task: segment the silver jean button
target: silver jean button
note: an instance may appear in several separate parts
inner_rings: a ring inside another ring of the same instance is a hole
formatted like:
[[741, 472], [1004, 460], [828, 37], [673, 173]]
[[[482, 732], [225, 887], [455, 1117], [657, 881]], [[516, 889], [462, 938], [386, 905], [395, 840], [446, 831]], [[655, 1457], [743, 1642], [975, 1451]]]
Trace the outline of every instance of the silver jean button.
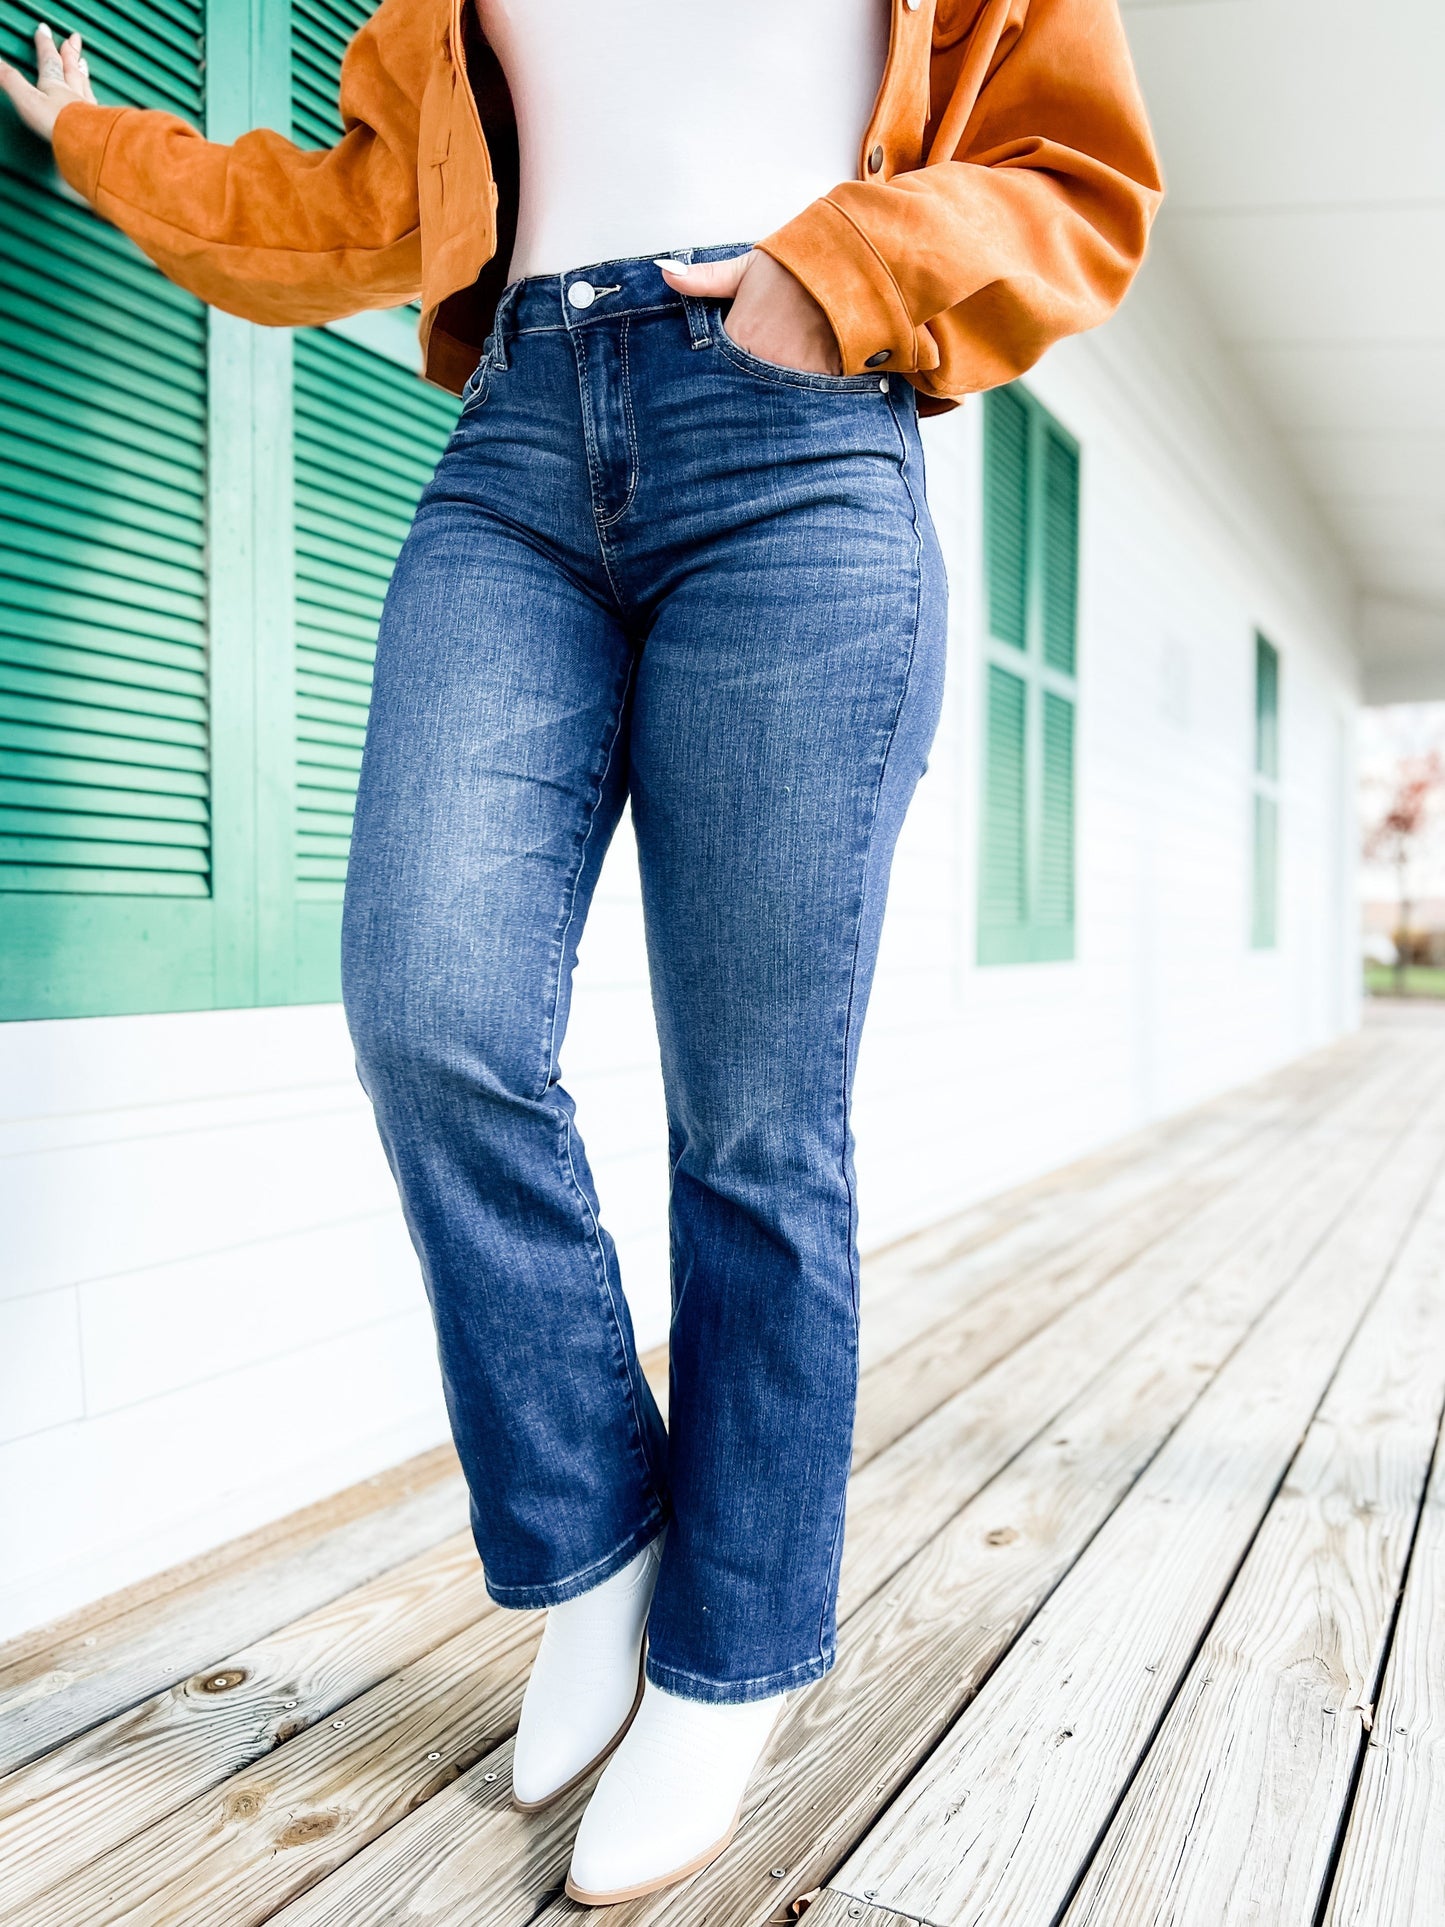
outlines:
[[591, 306], [596, 297], [596, 291], [593, 284], [585, 280], [579, 280], [569, 285], [567, 292], [568, 303], [575, 308], [585, 309]]

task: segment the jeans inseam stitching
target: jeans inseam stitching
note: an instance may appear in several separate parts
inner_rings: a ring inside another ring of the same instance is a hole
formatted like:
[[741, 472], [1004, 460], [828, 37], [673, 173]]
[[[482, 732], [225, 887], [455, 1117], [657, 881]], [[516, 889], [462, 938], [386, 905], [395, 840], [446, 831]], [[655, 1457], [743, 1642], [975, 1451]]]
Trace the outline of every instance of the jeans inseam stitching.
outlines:
[[[845, 1016], [842, 1059], [841, 1116], [843, 1127], [841, 1166], [848, 1195], [848, 1255], [851, 1301], [856, 1352], [859, 1341], [859, 1284], [855, 1260], [856, 1191], [848, 1172], [847, 1149], [848, 1096], [851, 1082], [848, 1067], [863, 924], [867, 906], [867, 870], [887, 768], [911, 682], [921, 616], [922, 590], [922, 545], [917, 502], [907, 470], [907, 446], [890, 393], [889, 404], [900, 446], [899, 473], [909, 497], [915, 542], [915, 611], [901, 685], [880, 761], [874, 789], [874, 804], [864, 856], [860, 911], [854, 939]], [[824, 1636], [832, 1576], [837, 1561], [846, 1509], [846, 1483], [839, 1507], [829, 1565], [830, 1581], [820, 1617], [818, 1638], [820, 1655], [825, 1651]]]
[[639, 468], [635, 423], [630, 388], [630, 316], [623, 319], [620, 334], [620, 352], [623, 407], [627, 433], [628, 487], [624, 500], [614, 513], [601, 519], [600, 527], [610, 530], [631, 507], [639, 482]]
[[[572, 1153], [571, 1119], [561, 1116], [564, 1155], [568, 1174], [590, 1234], [589, 1245], [599, 1272], [599, 1290], [610, 1315], [632, 1421], [632, 1447], [645, 1473], [645, 1484], [655, 1502], [659, 1499], [653, 1470], [646, 1453], [636, 1389], [628, 1362], [620, 1317], [602, 1243], [600, 1223], [578, 1179]], [[630, 662], [615, 708], [607, 751], [588, 809], [587, 825], [579, 845], [577, 863], [572, 877], [566, 915], [558, 935], [558, 953], [546, 1053], [544, 1093], [549, 1087], [556, 1058], [557, 1024], [561, 1001], [561, 979], [566, 966], [567, 937], [576, 914], [576, 898], [585, 864], [585, 855], [616, 753], [633, 673]]]
[[600, 468], [593, 427], [589, 379], [590, 369], [583, 330], [571, 330], [571, 336], [578, 368], [580, 403], [589, 477], [589, 497], [602, 567], [620, 612], [624, 601], [613, 572], [606, 539], [606, 525], [599, 513]]

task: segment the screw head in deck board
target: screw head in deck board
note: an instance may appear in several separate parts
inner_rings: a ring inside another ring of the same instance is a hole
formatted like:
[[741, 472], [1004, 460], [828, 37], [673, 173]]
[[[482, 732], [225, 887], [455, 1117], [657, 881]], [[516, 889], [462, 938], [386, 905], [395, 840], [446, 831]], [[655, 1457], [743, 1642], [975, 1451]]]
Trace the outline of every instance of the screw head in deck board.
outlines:
[[211, 1695], [231, 1691], [246, 1681], [248, 1675], [243, 1669], [229, 1669], [206, 1676], [195, 1683], [198, 1691]]

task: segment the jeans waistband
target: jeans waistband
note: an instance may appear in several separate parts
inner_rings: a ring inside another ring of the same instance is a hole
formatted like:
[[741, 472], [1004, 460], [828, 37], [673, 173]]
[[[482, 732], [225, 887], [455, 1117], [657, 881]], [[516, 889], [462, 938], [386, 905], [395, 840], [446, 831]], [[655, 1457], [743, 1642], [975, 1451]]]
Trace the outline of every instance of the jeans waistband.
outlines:
[[674, 260], [692, 264], [731, 258], [748, 251], [750, 242], [705, 247], [684, 247], [660, 252], [655, 256], [638, 256], [599, 262], [558, 274], [532, 276], [509, 283], [500, 297], [493, 328], [494, 354], [504, 365], [507, 344], [521, 334], [565, 329], [571, 331], [629, 314], [680, 311], [688, 318], [694, 344], [702, 347], [710, 337], [706, 303], [677, 293], [663, 280], [657, 261]]

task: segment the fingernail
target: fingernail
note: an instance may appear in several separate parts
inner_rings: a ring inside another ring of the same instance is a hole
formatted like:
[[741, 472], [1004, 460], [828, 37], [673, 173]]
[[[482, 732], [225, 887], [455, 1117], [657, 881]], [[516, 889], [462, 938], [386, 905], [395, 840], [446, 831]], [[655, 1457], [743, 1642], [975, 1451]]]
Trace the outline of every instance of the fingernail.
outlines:
[[654, 263], [660, 270], [681, 273], [689, 272], [689, 264], [670, 258], [657, 258]]

